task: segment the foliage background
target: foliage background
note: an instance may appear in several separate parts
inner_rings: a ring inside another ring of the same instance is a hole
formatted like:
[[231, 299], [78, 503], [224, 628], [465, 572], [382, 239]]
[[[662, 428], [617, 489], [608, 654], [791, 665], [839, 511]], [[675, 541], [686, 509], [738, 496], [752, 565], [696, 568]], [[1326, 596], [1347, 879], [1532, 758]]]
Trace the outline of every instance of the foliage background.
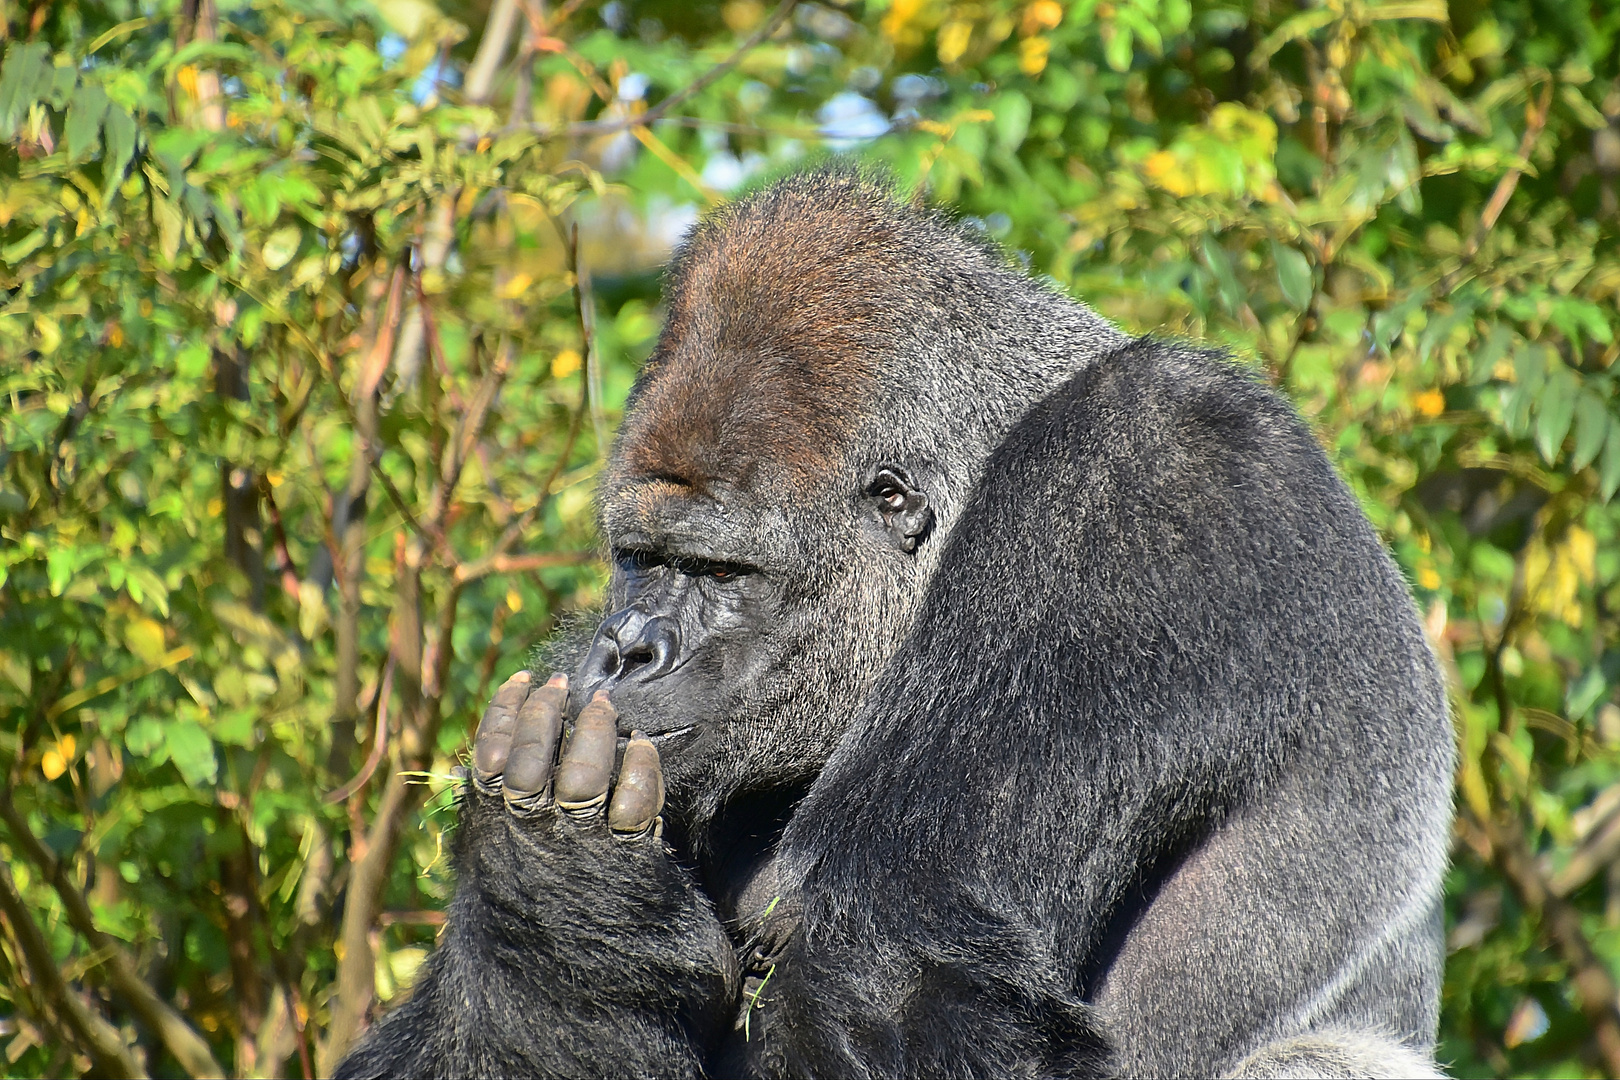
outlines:
[[591, 606], [602, 579], [589, 524], [590, 482], [632, 376], [659, 326], [657, 263], [701, 208], [751, 180], [831, 149], [878, 161], [1128, 328], [1221, 342], [1285, 388], [1312, 421], [1406, 571], [1452, 681], [1462, 758], [1440, 1057], [1459, 1075], [1620, 1074], [1620, 513], [1619, 367], [1620, 9], [1599, 0], [1016, 0], [813, 3], [492, 0], [0, 0], [0, 764], [0, 1039], [6, 1075], [307, 1075], [330, 1064], [373, 1012], [397, 998], [429, 948], [451, 885], [442, 855], [447, 780], [489, 687], [560, 621]]

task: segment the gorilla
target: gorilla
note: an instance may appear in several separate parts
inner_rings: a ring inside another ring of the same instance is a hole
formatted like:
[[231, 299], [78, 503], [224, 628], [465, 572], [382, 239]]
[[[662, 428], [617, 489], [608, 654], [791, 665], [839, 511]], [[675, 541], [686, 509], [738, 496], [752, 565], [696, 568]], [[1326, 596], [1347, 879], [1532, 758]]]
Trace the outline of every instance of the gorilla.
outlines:
[[789, 177], [715, 212], [687, 238], [667, 274], [667, 326], [635, 384], [599, 495], [599, 527], [613, 557], [607, 616], [554, 677], [520, 672], [499, 689], [478, 730], [454, 844], [457, 887], [442, 938], [413, 992], [339, 1068], [339, 1076], [1432, 1076], [1442, 958], [1440, 893], [1450, 829], [1453, 740], [1444, 687], [1403, 579], [1311, 432], [1285, 400], [1219, 354], [1127, 334], [1009, 263], [967, 226], [899, 200], [885, 181], [839, 166]]

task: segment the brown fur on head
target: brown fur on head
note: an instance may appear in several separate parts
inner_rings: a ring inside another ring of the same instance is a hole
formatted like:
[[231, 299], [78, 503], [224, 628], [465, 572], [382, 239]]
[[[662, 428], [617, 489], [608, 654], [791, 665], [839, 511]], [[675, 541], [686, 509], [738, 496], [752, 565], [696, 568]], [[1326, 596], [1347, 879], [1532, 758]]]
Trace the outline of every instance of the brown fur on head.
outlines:
[[721, 209], [695, 230], [669, 272], [667, 327], [643, 372], [620, 436], [619, 473], [668, 476], [701, 492], [714, 477], [737, 478], [755, 468], [779, 468], [800, 484], [827, 476], [847, 448], [873, 384], [897, 349], [904, 331], [892, 322], [904, 289], [918, 271], [902, 240], [903, 211], [885, 186], [850, 173], [816, 175], [814, 183], [783, 184]]

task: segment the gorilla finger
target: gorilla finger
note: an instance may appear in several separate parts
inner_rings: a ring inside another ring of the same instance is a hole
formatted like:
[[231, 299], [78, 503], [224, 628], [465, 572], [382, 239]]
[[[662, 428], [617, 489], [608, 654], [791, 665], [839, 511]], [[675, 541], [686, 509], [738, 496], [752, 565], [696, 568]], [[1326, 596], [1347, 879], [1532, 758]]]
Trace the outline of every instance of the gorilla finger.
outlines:
[[665, 794], [660, 758], [656, 746], [639, 731], [634, 731], [625, 750], [621, 769], [608, 811], [608, 823], [611, 830], [622, 839], [633, 839], [645, 836], [652, 831], [664, 804]]
[[528, 695], [531, 679], [527, 669], [516, 673], [498, 688], [480, 721], [475, 740], [473, 757], [475, 782], [483, 789], [491, 792], [499, 787], [499, 779], [507, 764], [511, 748], [518, 710]]
[[530, 694], [518, 713], [504, 776], [503, 792], [508, 808], [519, 815], [531, 813], [549, 801], [548, 786], [552, 776], [558, 740], [563, 724], [563, 711], [567, 696], [567, 677], [555, 673], [544, 686]]
[[616, 711], [608, 699], [605, 691], [600, 691], [581, 712], [556, 772], [555, 797], [559, 808], [577, 820], [587, 820], [598, 815], [605, 802], [614, 763], [617, 739]]

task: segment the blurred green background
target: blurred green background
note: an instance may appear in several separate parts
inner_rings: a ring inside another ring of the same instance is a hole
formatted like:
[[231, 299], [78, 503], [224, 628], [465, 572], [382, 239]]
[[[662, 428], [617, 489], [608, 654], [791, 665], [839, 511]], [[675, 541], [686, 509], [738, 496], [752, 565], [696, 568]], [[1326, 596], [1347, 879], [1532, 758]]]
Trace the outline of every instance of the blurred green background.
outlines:
[[817, 3], [500, 0], [0, 0], [0, 770], [0, 1045], [5, 1075], [312, 1075], [406, 989], [443, 919], [448, 778], [490, 687], [560, 622], [591, 608], [603, 580], [589, 518], [592, 482], [632, 377], [660, 326], [659, 264], [699, 212], [757, 179], [832, 151], [878, 162], [1125, 327], [1222, 343], [1297, 401], [1402, 564], [1451, 680], [1461, 755], [1440, 1057], [1457, 1075], [1616, 1075], [1620, 1070], [1620, 454], [1620, 255], [1620, 8], [1603, 0], [1134, 0]]

